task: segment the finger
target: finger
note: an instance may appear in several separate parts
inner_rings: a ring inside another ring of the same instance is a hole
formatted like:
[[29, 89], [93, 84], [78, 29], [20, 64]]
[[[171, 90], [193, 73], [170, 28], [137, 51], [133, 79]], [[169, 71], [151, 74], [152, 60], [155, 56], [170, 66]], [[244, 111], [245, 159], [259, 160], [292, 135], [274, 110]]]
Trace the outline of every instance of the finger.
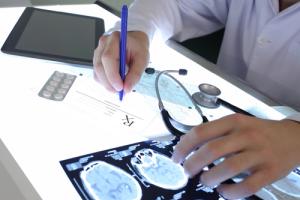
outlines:
[[214, 187], [229, 179], [249, 170], [254, 166], [256, 166], [259, 162], [256, 158], [255, 154], [251, 152], [240, 152], [242, 153], [235, 154], [227, 158], [222, 162], [212, 168], [201, 175], [201, 182], [205, 185], [210, 187]]
[[125, 93], [127, 93], [131, 91], [135, 84], [137, 84], [141, 77], [143, 72], [146, 67], [148, 63], [148, 52], [147, 52], [143, 55], [136, 55], [133, 61], [132, 62], [125, 79], [124, 86]]
[[187, 174], [191, 177], [199, 173], [202, 169], [215, 161], [220, 158], [235, 153], [240, 152], [244, 149], [247, 144], [247, 142], [241, 134], [230, 134], [212, 140], [203, 145], [188, 158], [184, 163], [184, 167]]
[[265, 174], [268, 174], [268, 169], [263, 169], [265, 170], [259, 170], [255, 172], [246, 178], [242, 181], [238, 183], [232, 184], [221, 184], [217, 189], [217, 190], [221, 195], [227, 199], [237, 199], [247, 197], [255, 193], [261, 188], [271, 183], [272, 182], [268, 176]]
[[103, 35], [99, 40], [98, 43], [98, 45], [94, 51], [93, 58], [93, 63], [94, 71], [96, 74], [97, 75], [99, 68], [102, 68], [101, 56], [105, 43], [102, 41], [105, 41], [105, 39]]
[[101, 65], [101, 55], [105, 46], [107, 38], [107, 36], [104, 36], [104, 35], [100, 37], [98, 43], [98, 45], [94, 51], [93, 60], [94, 67], [96, 65], [97, 67], [100, 63]]
[[117, 91], [119, 91], [123, 89], [123, 82], [120, 76], [119, 71], [119, 59], [120, 61], [119, 52], [119, 43], [120, 37], [118, 32], [115, 32], [111, 34], [111, 35], [108, 39], [107, 43], [104, 49], [103, 49], [101, 62], [102, 62], [105, 74], [109, 84]]
[[116, 92], [116, 91], [109, 83], [106, 78], [105, 73], [103, 70], [103, 68], [100, 69], [99, 68], [97, 73], [99, 74], [96, 74], [95, 69], [93, 75], [95, 80], [101, 84], [105, 89], [111, 92]]
[[93, 66], [94, 70], [93, 71], [94, 79], [101, 84], [108, 90], [114, 92], [115, 92], [115, 90], [109, 83], [106, 77], [101, 60], [101, 55], [105, 44], [105, 40], [106, 40], [105, 36], [102, 36], [99, 41], [98, 47], [94, 50], [93, 62]]
[[180, 140], [176, 146], [173, 154], [172, 158], [174, 162], [179, 163], [183, 161], [188, 154], [201, 145], [210, 140], [214, 138], [222, 136], [232, 131], [239, 122], [237, 121], [241, 121], [242, 116], [241, 115], [233, 114], [235, 115], [230, 115], [225, 117], [208, 123], [202, 124], [198, 126], [193, 128], [189, 133], [180, 138]]

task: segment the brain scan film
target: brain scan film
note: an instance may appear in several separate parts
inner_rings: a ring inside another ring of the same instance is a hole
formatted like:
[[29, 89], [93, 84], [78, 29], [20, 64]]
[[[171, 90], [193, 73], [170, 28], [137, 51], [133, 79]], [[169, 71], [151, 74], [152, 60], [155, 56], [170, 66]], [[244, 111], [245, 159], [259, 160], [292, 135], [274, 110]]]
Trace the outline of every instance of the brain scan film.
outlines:
[[170, 158], [156, 152], [150, 149], [143, 149], [135, 153], [134, 157], [131, 159], [131, 163], [138, 172], [142, 176], [150, 183], [159, 187], [167, 189], [175, 190], [183, 187], [188, 183], [188, 178], [185, 174], [183, 168], [180, 164], [175, 164]]
[[290, 196], [300, 199], [300, 175], [299, 170], [294, 170], [296, 171], [292, 172], [286, 177], [278, 181], [271, 185], [274, 187], [274, 188]]
[[137, 181], [123, 170], [105, 162], [101, 161], [94, 161], [85, 166], [83, 170], [80, 175], [82, 181], [87, 191], [92, 198], [96, 200], [137, 200], [141, 199], [142, 193], [141, 189]]
[[[207, 187], [200, 182], [200, 173], [192, 178], [188, 178], [185, 174], [182, 165], [174, 163], [171, 159], [174, 147], [178, 140], [160, 141], [149, 140], [123, 146], [63, 160], [59, 162], [82, 200], [139, 200], [137, 199], [146, 200], [225, 200], [214, 188]], [[254, 197], [246, 200], [257, 200], [260, 198]]]

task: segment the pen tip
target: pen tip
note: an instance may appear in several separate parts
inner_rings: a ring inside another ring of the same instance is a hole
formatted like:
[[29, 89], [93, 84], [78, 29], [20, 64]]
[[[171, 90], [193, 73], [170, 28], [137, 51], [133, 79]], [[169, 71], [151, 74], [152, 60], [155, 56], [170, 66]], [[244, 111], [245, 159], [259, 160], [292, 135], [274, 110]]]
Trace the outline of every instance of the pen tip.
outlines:
[[123, 96], [124, 94], [123, 90], [119, 92], [119, 100], [122, 101], [123, 100]]

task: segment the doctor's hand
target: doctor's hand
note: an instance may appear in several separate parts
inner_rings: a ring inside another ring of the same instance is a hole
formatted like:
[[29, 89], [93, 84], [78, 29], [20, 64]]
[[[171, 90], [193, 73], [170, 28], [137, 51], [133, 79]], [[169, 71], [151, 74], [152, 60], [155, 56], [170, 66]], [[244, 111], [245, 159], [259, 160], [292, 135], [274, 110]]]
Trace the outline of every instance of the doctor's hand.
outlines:
[[104, 86], [108, 91], [116, 92], [124, 89], [125, 93], [128, 93], [139, 80], [142, 74], [148, 63], [149, 57], [149, 41], [148, 37], [145, 33], [137, 31], [132, 31], [127, 33], [127, 54], [126, 63], [128, 67], [126, 77], [124, 83], [121, 78], [119, 72], [119, 62], [120, 58], [119, 54], [120, 32], [114, 32], [110, 35], [103, 36], [100, 38], [98, 47], [94, 51], [93, 63], [94, 67], [94, 76], [95, 80]]
[[[243, 198], [253, 194], [263, 187], [285, 176], [296, 167], [300, 165], [300, 123], [289, 120], [274, 121], [260, 119], [239, 114], [234, 114], [193, 128], [190, 133], [183, 136], [175, 148], [172, 158], [175, 162], [179, 163], [183, 162], [183, 166], [187, 174], [191, 177], [200, 172], [204, 167], [221, 158], [226, 158], [222, 162], [213, 167], [209, 170], [202, 173], [200, 178], [202, 183], [207, 186], [212, 187], [217, 186], [217, 190], [226, 198], [231, 199]], [[246, 177], [242, 182], [231, 184], [227, 184], [221, 183], [240, 174], [245, 173]], [[190, 157], [186, 158], [193, 150], [194, 152]]]

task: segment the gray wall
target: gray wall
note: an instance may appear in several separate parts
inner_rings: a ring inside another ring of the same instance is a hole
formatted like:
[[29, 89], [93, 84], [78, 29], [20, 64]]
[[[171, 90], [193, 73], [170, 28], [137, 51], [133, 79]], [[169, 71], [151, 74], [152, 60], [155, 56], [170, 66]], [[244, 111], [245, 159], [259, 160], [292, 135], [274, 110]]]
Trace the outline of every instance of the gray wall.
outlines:
[[[59, 4], [63, 3], [68, 4], [77, 3], [75, 4], [81, 3], [85, 3], [86, 0], [29, 0], [31, 1], [33, 5], [44, 5], [55, 4]], [[92, 1], [90, 0], [87, 1], [88, 3]]]
[[129, 5], [129, 4], [133, 2], [135, 0], [99, 0], [102, 2], [113, 8], [117, 10], [120, 10], [122, 5], [125, 4]]
[[[0, 0], [0, 7], [20, 6], [41, 5], [58, 4], [64, 3], [65, 4], [80, 3], [84, 3], [92, 1], [90, 0]], [[99, 0], [102, 2], [113, 8], [113, 9], [120, 10], [121, 6], [124, 4], [130, 5], [129, 4], [134, 1], [132, 0]]]
[[92, 3], [96, 0], [0, 0], [0, 7], [5, 7], [22, 6], [28, 6], [43, 5], [47, 5], [64, 4], [76, 4], [83, 3], [81, 4], [88, 3]]
[[30, 6], [30, 1], [28, 0], [0, 0], [0, 7], [4, 7], [17, 6]]

